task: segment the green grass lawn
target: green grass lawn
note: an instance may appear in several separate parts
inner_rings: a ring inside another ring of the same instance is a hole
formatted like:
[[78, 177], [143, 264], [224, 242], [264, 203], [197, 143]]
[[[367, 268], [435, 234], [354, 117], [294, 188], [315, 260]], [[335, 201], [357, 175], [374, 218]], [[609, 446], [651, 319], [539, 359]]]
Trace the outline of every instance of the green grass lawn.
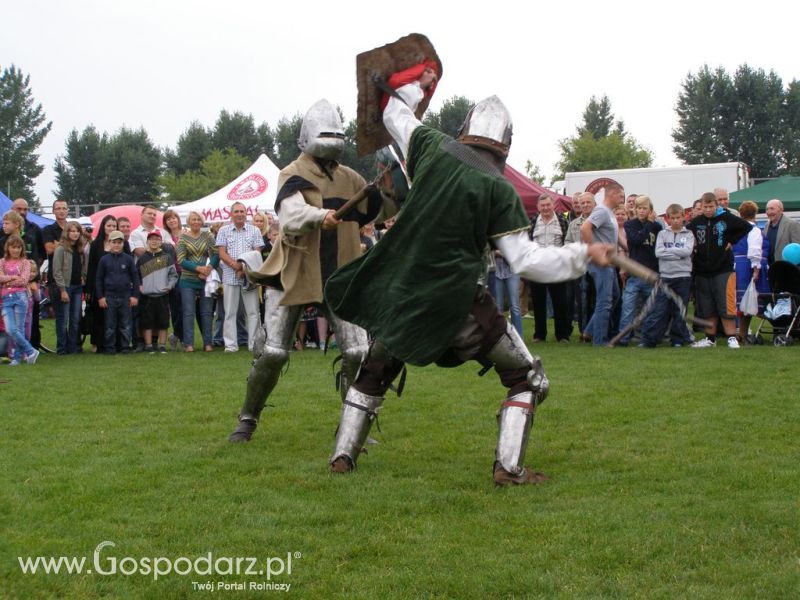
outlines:
[[[537, 415], [527, 461], [552, 477], [543, 486], [495, 490], [491, 476], [496, 430], [494, 415], [504, 393], [493, 372], [480, 379], [476, 363], [452, 370], [411, 368], [403, 398], [389, 397], [381, 414], [381, 430], [353, 476], [329, 476], [326, 467], [339, 412], [329, 357], [315, 351], [295, 353], [251, 444], [231, 445], [227, 441], [243, 396], [249, 361], [247, 353], [42, 357], [36, 366], [0, 367], [0, 524], [0, 598], [169, 598], [204, 597], [196, 584], [211, 583], [217, 596], [264, 597], [282, 592], [248, 588], [267, 581], [267, 574], [204, 574], [164, 574], [141, 574], [150, 559], [165, 558], [178, 570], [209, 552], [225, 573], [227, 557], [257, 557], [256, 570], [273, 570], [269, 583], [290, 584], [286, 598], [797, 598], [800, 591], [800, 491], [797, 443], [800, 438], [800, 347], [610, 349], [549, 343], [535, 346], [552, 381], [551, 395]], [[117, 574], [23, 574], [17, 557], [84, 557], [94, 572], [93, 551], [104, 540], [116, 544], [99, 550], [101, 571]], [[217, 590], [218, 582], [244, 585], [244, 592]]]

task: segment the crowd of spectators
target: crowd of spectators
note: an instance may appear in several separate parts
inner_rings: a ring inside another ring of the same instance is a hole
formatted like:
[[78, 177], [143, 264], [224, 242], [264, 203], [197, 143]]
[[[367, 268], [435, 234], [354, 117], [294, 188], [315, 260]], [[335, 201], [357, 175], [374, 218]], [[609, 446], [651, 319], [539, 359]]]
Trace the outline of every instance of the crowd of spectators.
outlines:
[[[244, 205], [232, 205], [230, 222], [206, 228], [202, 215], [192, 211], [184, 224], [173, 209], [162, 214], [162, 228], [156, 225], [158, 213], [153, 205], [142, 209], [140, 225], [133, 230], [127, 217], [104, 216], [95, 234], [68, 218], [68, 203], [57, 199], [52, 208], [56, 222], [41, 229], [27, 219], [26, 200], [17, 198], [4, 216], [0, 239], [0, 296], [3, 318], [0, 322], [0, 356], [12, 365], [38, 360], [40, 301], [47, 297], [55, 323], [57, 354], [146, 352], [195, 351], [195, 322], [199, 328], [203, 351], [252, 349], [263, 308], [260, 289], [247, 283], [244, 263], [252, 252], [265, 259], [279, 234], [279, 224], [268, 214], [256, 213], [248, 223]], [[727, 190], [719, 188], [700, 197], [689, 209], [674, 203], [659, 218], [649, 197], [625, 193], [619, 185], [606, 186], [601, 203], [589, 191], [574, 195], [571, 212], [557, 213], [553, 196], [543, 193], [531, 222], [530, 239], [543, 246], [599, 241], [616, 245], [620, 253], [654, 271], [686, 306], [693, 297], [695, 314], [709, 321], [704, 338], [696, 340], [674, 301], [662, 292], [652, 297], [652, 284], [617, 268], [590, 265], [587, 273], [576, 280], [553, 285], [522, 281], [496, 253], [488, 287], [501, 309], [509, 308], [511, 322], [522, 336], [522, 317], [531, 307], [534, 321], [533, 344], [546, 341], [548, 319], [553, 319], [555, 341], [569, 343], [577, 329], [576, 339], [599, 346], [637, 344], [641, 347], [654, 347], [666, 341], [673, 346], [713, 347], [721, 334], [732, 349], [747, 341], [751, 316], [737, 309], [751, 280], [761, 294], [770, 291], [766, 273], [788, 244], [800, 243], [800, 223], [784, 216], [781, 200], [771, 200], [766, 207], [767, 222], [763, 230], [756, 224], [758, 206], [744, 201], [737, 211], [730, 207]], [[327, 322], [309, 305], [301, 322], [296, 349], [330, 343]], [[363, 251], [378, 242], [382, 233], [369, 224], [360, 230]]]
[[739, 304], [751, 280], [761, 295], [770, 292], [767, 274], [770, 265], [781, 258], [786, 245], [800, 242], [800, 223], [784, 215], [781, 200], [768, 201], [763, 231], [756, 222], [759, 207], [753, 202], [743, 202], [738, 211], [729, 206], [729, 193], [721, 187], [705, 194], [688, 208], [674, 203], [658, 216], [648, 195], [625, 194], [621, 186], [612, 183], [605, 188], [601, 202], [588, 192], [574, 194], [571, 211], [560, 214], [553, 212], [554, 197], [543, 193], [539, 198], [538, 211], [531, 221], [530, 237], [540, 245], [600, 242], [616, 245], [619, 253], [661, 275], [661, 280], [687, 308], [694, 300], [694, 314], [710, 323], [699, 340], [683, 318], [677, 303], [662, 291], [653, 295], [653, 284], [618, 268], [590, 266], [587, 274], [577, 280], [554, 286], [522, 281], [519, 301], [506, 301], [508, 272], [498, 263], [493, 292], [501, 310], [509, 308], [511, 322], [517, 327], [518, 313], [529, 314], [528, 307], [534, 320], [533, 343], [542, 343], [547, 337], [547, 320], [552, 317], [556, 342], [569, 343], [577, 326], [577, 339], [598, 346], [627, 346], [634, 342], [640, 347], [651, 348], [665, 342], [673, 346], [713, 347], [721, 336], [730, 348], [739, 348], [752, 336], [748, 336], [752, 316], [739, 311]]

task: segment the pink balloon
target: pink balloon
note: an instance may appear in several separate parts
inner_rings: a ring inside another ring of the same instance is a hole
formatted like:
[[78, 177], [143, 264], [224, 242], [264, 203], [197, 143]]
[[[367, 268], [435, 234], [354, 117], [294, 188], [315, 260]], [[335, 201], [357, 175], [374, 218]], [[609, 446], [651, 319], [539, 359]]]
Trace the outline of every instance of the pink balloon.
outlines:
[[[93, 227], [92, 238], [96, 237], [99, 231], [99, 226], [103, 218], [107, 215], [111, 215], [118, 219], [121, 217], [126, 217], [130, 220], [132, 230], [140, 225], [141, 214], [143, 207], [139, 205], [122, 205], [108, 208], [95, 213], [90, 217]], [[162, 212], [157, 210], [156, 226], [162, 228]]]

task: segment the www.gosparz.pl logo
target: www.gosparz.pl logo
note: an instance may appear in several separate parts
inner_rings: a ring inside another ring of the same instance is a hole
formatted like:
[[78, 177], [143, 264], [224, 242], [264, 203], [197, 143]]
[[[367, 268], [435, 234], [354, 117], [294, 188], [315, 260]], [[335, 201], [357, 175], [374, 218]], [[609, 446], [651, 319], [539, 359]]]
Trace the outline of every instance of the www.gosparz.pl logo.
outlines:
[[70, 575], [93, 574], [104, 576], [122, 575], [127, 576], [147, 576], [157, 580], [162, 577], [174, 574], [178, 575], [223, 576], [228, 575], [265, 577], [267, 581], [278, 576], [288, 576], [292, 575], [293, 561], [302, 557], [301, 552], [287, 552], [285, 556], [275, 556], [262, 559], [255, 557], [246, 557], [214, 556], [212, 552], [194, 557], [116, 557], [106, 548], [115, 548], [116, 544], [111, 541], [103, 541], [94, 549], [90, 565], [85, 557], [52, 556], [18, 557], [19, 566], [24, 575], [46, 574], [65, 574]]

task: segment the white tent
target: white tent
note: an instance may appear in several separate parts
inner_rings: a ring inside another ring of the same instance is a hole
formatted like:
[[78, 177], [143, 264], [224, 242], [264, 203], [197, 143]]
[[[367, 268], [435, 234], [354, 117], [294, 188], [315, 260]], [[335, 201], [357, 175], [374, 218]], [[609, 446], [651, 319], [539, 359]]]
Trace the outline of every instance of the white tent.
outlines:
[[202, 215], [206, 223], [223, 222], [228, 221], [230, 217], [230, 207], [235, 202], [240, 202], [245, 205], [249, 220], [257, 212], [274, 212], [274, 204], [276, 200], [279, 170], [275, 164], [263, 153], [243, 174], [221, 189], [201, 199], [170, 207], [177, 212], [185, 225], [189, 211], [196, 211]]

